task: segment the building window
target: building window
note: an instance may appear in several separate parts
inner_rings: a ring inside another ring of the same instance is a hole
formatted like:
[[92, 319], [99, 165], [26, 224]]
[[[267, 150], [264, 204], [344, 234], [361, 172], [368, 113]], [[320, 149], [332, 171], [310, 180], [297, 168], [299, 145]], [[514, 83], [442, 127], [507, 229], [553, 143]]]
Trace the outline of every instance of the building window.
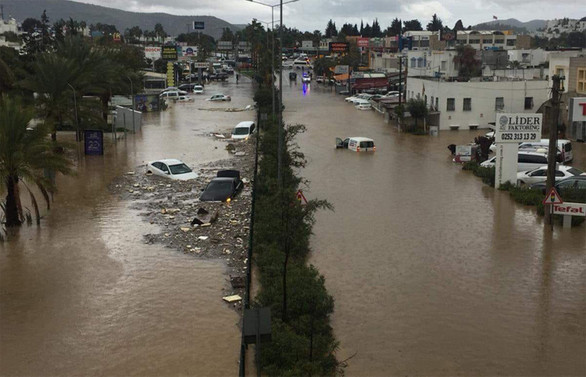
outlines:
[[446, 110], [449, 111], [455, 111], [455, 98], [447, 98], [447, 106]]
[[496, 97], [495, 100], [495, 109], [496, 111], [500, 111], [504, 110], [504, 97]]
[[417, 67], [422, 68], [424, 66], [423, 62], [424, 62], [423, 58], [419, 57], [417, 60]]
[[586, 68], [578, 68], [577, 71], [577, 82], [576, 91], [579, 93], [586, 93]]
[[506, 41], [506, 45], [509, 46], [515, 46], [516, 40], [514, 39], [509, 39]]
[[415, 68], [416, 66], [416, 58], [411, 58], [410, 61], [410, 66], [411, 68]]
[[463, 101], [463, 111], [471, 111], [471, 98], [464, 98]]
[[527, 110], [533, 109], [534, 105], [533, 101], [533, 97], [525, 97], [524, 105], [524, 109]]
[[491, 44], [493, 43], [492, 39], [483, 39], [483, 44]]
[[496, 39], [495, 42], [495, 44], [504, 44], [504, 40], [502, 39]]
[[441, 70], [444, 71], [446, 70], [447, 62], [445, 61], [441, 61]]

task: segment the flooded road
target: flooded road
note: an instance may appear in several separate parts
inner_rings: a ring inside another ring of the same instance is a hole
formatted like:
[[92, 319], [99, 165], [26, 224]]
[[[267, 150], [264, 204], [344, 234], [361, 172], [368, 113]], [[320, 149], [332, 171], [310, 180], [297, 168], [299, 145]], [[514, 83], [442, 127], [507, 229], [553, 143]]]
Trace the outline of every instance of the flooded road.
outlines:
[[[347, 376], [419, 376], [423, 375], [510, 376], [584, 376], [586, 372], [586, 233], [584, 225], [567, 231], [556, 225], [553, 235], [531, 208], [514, 203], [506, 192], [499, 192], [483, 184], [480, 179], [451, 163], [447, 145], [467, 143], [484, 131], [447, 131], [434, 138], [399, 133], [376, 112], [356, 110], [340, 96], [314, 84], [310, 88], [284, 83], [285, 118], [287, 123], [307, 125], [307, 132], [296, 139], [308, 160], [308, 166], [300, 173], [311, 182], [306, 197], [328, 199], [335, 207], [335, 212], [319, 212], [312, 240], [312, 261], [326, 277], [327, 288], [336, 300], [333, 326], [341, 347], [338, 353], [339, 361], [350, 357]], [[336, 137], [363, 136], [375, 139], [377, 149], [374, 154], [360, 154], [333, 148]], [[586, 168], [586, 145], [574, 143], [576, 167]]]
[[[162, 158], [179, 158], [196, 170], [201, 164], [230, 157], [222, 145], [205, 134], [229, 130], [240, 121], [254, 119], [254, 112], [225, 112], [198, 110], [202, 108], [241, 107], [252, 104], [252, 86], [242, 78], [238, 87], [233, 82], [207, 85], [205, 95], [196, 97], [196, 102], [175, 104], [166, 112], [145, 115], [142, 132], [118, 141], [115, 147], [109, 135], [105, 135], [106, 153], [105, 157], [86, 157], [80, 161], [77, 177], [58, 177], [59, 191], [40, 228], [25, 226], [7, 242], [0, 245], [0, 376], [68, 376], [77, 375], [108, 376], [177, 376], [181, 375], [224, 376], [237, 374], [240, 339], [237, 313], [221, 300], [223, 290], [229, 287], [225, 264], [222, 260], [202, 259], [159, 245], [146, 245], [143, 238], [145, 233], [157, 233], [161, 230], [142, 220], [136, 211], [129, 209], [130, 202], [120, 201], [106, 189], [114, 178], [151, 160]], [[204, 101], [218, 91], [232, 96], [232, 102], [214, 103]], [[59, 135], [64, 140], [72, 135]]]

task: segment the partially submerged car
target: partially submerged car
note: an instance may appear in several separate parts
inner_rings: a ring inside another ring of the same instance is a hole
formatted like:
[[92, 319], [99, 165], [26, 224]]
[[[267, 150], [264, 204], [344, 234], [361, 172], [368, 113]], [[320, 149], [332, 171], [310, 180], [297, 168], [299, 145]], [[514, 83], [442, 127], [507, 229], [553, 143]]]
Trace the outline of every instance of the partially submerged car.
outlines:
[[232, 133], [232, 139], [239, 140], [245, 140], [249, 138], [253, 133], [255, 129], [255, 123], [252, 121], [245, 121], [237, 124], [234, 129]]
[[340, 138], [336, 138], [336, 149], [347, 149], [358, 152], [372, 152], [376, 151], [376, 147], [373, 139], [368, 138], [364, 137], [350, 137], [343, 140]]
[[243, 183], [240, 178], [240, 174], [238, 170], [222, 170], [217, 172], [217, 177], [212, 179], [203, 191], [200, 197], [200, 201], [231, 201], [234, 196], [243, 188]]
[[163, 160], [152, 161], [147, 164], [147, 174], [152, 174], [171, 179], [176, 180], [188, 180], [197, 178], [198, 174], [194, 172], [185, 164], [181, 161], [176, 159], [161, 159]]
[[[518, 172], [517, 177], [517, 185], [530, 185], [536, 183], [542, 182], [546, 182], [548, 166], [543, 166], [531, 171]], [[569, 177], [580, 176], [586, 176], [586, 174], [580, 170], [571, 166], [560, 165], [555, 168], [555, 182]]]
[[206, 100], [211, 101], [231, 101], [231, 97], [228, 95], [220, 94], [216, 94], [214, 95], [208, 99]]

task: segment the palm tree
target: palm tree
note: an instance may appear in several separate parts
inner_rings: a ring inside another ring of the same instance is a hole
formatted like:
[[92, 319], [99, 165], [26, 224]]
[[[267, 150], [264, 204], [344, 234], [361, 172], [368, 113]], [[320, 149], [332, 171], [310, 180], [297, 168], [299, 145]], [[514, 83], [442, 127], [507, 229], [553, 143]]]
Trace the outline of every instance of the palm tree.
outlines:
[[37, 201], [29, 185], [36, 185], [44, 197], [49, 209], [49, 194], [55, 189], [50, 179], [44, 176], [44, 169], [67, 174], [71, 172], [71, 161], [66, 158], [61, 148], [47, 138], [48, 130], [47, 125], [43, 124], [33, 128], [29, 128], [29, 124], [33, 116], [33, 111], [27, 107], [23, 107], [20, 101], [3, 96], [0, 102], [0, 178], [7, 196], [1, 206], [4, 211], [6, 228], [20, 226], [26, 217], [22, 207], [19, 188], [21, 183], [30, 194], [30, 198], [35, 214], [37, 224], [40, 224], [40, 214]]

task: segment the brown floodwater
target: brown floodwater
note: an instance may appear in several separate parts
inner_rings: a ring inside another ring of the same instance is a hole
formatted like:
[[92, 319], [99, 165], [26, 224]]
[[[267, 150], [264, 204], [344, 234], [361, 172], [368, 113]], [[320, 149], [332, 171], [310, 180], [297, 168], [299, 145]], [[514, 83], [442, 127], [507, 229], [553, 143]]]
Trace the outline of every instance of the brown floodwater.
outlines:
[[[302, 84], [292, 85], [284, 84], [285, 118], [287, 122], [305, 124], [308, 130], [297, 139], [309, 163], [300, 173], [311, 182], [305, 194], [309, 198], [325, 198], [335, 206], [335, 212], [319, 212], [311, 244], [313, 251], [311, 260], [326, 277], [326, 286], [335, 299], [334, 331], [341, 344], [337, 356], [340, 361], [350, 357], [347, 376], [495, 376], [585, 376], [586, 370], [586, 226], [566, 230], [557, 225], [552, 233], [533, 209], [511, 201], [508, 193], [495, 190], [450, 161], [447, 145], [467, 143], [485, 131], [446, 131], [437, 137], [415, 136], [398, 132], [375, 111], [357, 111], [340, 96], [314, 84], [304, 90]], [[363, 136], [375, 139], [376, 153], [357, 153], [333, 148], [336, 137]], [[575, 166], [586, 169], [586, 144], [574, 143]]]
[[[207, 133], [227, 131], [240, 121], [255, 119], [253, 111], [237, 112], [209, 111], [199, 109], [228, 107], [243, 108], [252, 103], [252, 86], [242, 78], [237, 87], [234, 82], [208, 85], [204, 96], [196, 96], [195, 102], [174, 104], [166, 112], [145, 115], [143, 130], [114, 144], [110, 135], [105, 135], [106, 153], [104, 157], [86, 157], [79, 160], [77, 176], [57, 178], [58, 191], [50, 211], [45, 213], [40, 227], [30, 226], [11, 233], [9, 241], [0, 245], [0, 376], [72, 376], [76, 375], [125, 376], [131, 375], [170, 376], [224, 376], [237, 374], [240, 340], [239, 315], [221, 300], [223, 289], [229, 289], [226, 264], [220, 260], [200, 259], [161, 245], [146, 245], [143, 234], [161, 232], [158, 228], [143, 221], [136, 211], [129, 209], [130, 202], [121, 201], [106, 189], [113, 179], [151, 160], [162, 158], [179, 158], [195, 169], [202, 164], [229, 157], [222, 144], [209, 137]], [[215, 103], [204, 101], [217, 91], [232, 95], [233, 102]], [[60, 140], [73, 139], [71, 134], [59, 134]]]

